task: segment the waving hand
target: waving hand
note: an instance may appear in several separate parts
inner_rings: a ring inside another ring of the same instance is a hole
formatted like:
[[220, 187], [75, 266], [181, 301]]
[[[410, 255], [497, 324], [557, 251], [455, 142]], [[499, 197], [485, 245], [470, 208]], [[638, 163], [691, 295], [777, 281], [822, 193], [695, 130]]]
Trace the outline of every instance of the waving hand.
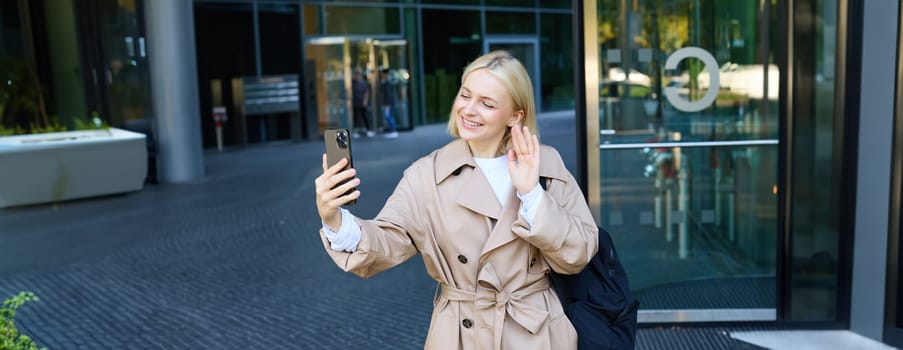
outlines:
[[508, 152], [508, 168], [512, 183], [519, 194], [526, 194], [533, 190], [537, 185], [539, 180], [540, 146], [537, 136], [532, 134], [527, 126], [521, 127], [516, 125], [511, 127], [512, 147]]

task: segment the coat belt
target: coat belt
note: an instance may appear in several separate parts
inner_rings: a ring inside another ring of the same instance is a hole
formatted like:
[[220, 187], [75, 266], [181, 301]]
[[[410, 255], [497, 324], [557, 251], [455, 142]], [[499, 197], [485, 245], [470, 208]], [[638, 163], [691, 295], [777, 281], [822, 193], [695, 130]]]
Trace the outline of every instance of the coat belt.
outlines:
[[477, 308], [481, 310], [494, 309], [494, 349], [501, 349], [501, 337], [506, 314], [518, 324], [524, 328], [531, 334], [536, 334], [549, 315], [548, 310], [523, 302], [526, 298], [532, 295], [550, 289], [548, 278], [543, 278], [529, 285], [510, 293], [503, 290], [498, 290], [493, 284], [488, 287], [478, 286], [476, 292], [462, 290], [442, 284], [441, 288], [440, 297], [450, 301], [467, 302], [473, 302]]

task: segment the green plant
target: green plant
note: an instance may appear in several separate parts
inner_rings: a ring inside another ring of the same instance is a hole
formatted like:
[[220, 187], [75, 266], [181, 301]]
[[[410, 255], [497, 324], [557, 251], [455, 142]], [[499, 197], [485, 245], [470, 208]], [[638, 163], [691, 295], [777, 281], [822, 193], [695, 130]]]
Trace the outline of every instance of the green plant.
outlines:
[[3, 301], [3, 305], [0, 308], [0, 350], [35, 350], [42, 349], [46, 350], [46, 348], [38, 348], [36, 344], [26, 335], [19, 332], [14, 322], [14, 317], [18, 308], [27, 302], [39, 300], [32, 292], [20, 292], [18, 295]]
[[50, 118], [50, 122], [43, 126], [33, 123], [30, 124], [30, 129], [32, 134], [67, 131], [67, 127], [61, 124], [56, 116]]
[[78, 117], [71, 119], [74, 125], [71, 129], [59, 121], [58, 117], [54, 116], [50, 117], [50, 123], [45, 126], [40, 126], [33, 123], [28, 124], [30, 132], [28, 132], [20, 126], [8, 127], [0, 124], [0, 136], [5, 136], [25, 134], [29, 133], [33, 134], [55, 132], [60, 132], [72, 130], [92, 130], [101, 129], [106, 130], [110, 128], [110, 125], [99, 117], [99, 113], [94, 112], [93, 117], [89, 121]]
[[21, 57], [8, 56], [0, 56], [0, 124], [9, 129], [15, 130], [28, 128], [30, 132], [32, 127], [39, 130], [52, 129], [51, 120], [46, 112], [43, 90], [34, 67]]
[[4, 125], [0, 125], [0, 136], [6, 136], [20, 134], [24, 133], [24, 130], [23, 130], [19, 127], [8, 128], [3, 126]]
[[85, 120], [81, 118], [73, 118], [74, 130], [82, 130], [105, 129], [109, 129], [110, 125], [105, 121], [100, 118], [100, 114], [96, 111], [92, 111], [92, 118], [89, 120]]

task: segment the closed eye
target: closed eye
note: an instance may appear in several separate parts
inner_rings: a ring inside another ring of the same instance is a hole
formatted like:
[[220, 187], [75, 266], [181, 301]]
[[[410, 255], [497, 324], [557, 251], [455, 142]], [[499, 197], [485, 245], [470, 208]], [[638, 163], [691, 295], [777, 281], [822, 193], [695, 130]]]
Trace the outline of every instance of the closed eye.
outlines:
[[472, 96], [470, 96], [470, 91], [467, 87], [463, 87], [463, 85], [460, 90], [459, 88], [459, 96], [463, 99], [468, 99]]

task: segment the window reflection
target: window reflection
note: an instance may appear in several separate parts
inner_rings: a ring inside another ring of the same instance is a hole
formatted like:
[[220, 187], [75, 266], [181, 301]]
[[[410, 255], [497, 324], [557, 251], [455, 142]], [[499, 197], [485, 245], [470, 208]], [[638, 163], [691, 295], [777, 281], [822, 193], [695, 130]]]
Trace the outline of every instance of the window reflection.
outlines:
[[572, 15], [568, 14], [542, 14], [540, 18], [540, 57], [542, 61], [540, 65], [542, 81], [539, 88], [542, 99], [541, 104], [544, 111], [571, 110], [575, 108], [574, 83], [574, 74], [562, 74], [562, 72], [572, 72], [574, 68], [573, 44]]
[[[326, 5], [325, 10], [326, 35], [352, 35], [357, 34], [366, 35], [389, 34], [400, 34], [400, 25], [399, 12], [396, 8], [335, 6]], [[350, 19], [367, 19], [365, 20], [348, 20]]]
[[481, 38], [480, 13], [476, 11], [424, 10], [422, 12], [422, 27], [424, 32], [448, 40], [423, 40], [423, 47], [424, 95], [425, 119], [427, 123], [446, 122], [448, 118], [449, 109], [457, 92], [461, 74], [464, 67], [481, 53], [484, 38]]

